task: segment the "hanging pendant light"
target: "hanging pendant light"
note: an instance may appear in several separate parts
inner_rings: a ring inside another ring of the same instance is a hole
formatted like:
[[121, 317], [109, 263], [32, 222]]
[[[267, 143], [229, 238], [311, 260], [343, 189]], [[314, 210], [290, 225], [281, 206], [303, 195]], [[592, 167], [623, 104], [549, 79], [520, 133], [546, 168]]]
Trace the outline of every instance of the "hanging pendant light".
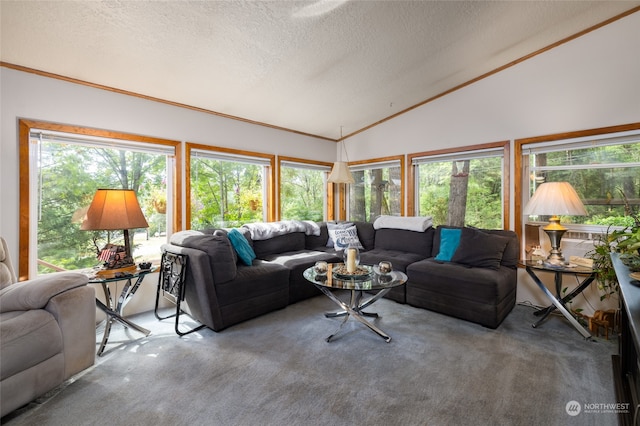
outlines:
[[341, 138], [340, 143], [341, 145], [340, 158], [343, 150], [347, 161], [335, 161], [332, 170], [328, 178], [328, 182], [337, 183], [354, 183], [355, 181], [351, 172], [348, 165], [348, 156], [342, 135], [342, 125], [341, 128]]

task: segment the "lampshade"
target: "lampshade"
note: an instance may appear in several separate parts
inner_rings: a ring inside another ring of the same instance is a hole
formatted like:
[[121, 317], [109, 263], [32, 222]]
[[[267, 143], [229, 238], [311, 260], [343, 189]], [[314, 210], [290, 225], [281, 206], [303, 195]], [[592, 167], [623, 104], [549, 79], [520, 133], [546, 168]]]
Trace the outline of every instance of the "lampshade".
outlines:
[[332, 170], [328, 178], [328, 182], [339, 183], [353, 183], [355, 182], [352, 174], [346, 162], [339, 161], [334, 163]]
[[588, 214], [576, 191], [568, 182], [547, 182], [540, 185], [535, 192], [533, 196], [524, 208], [523, 213], [527, 215], [560, 215], [583, 216]]
[[133, 190], [118, 189], [98, 189], [95, 194], [92, 202], [86, 214], [86, 218], [83, 222], [80, 229], [85, 230], [119, 230], [141, 228], [147, 228], [148, 224], [142, 212], [135, 193]]

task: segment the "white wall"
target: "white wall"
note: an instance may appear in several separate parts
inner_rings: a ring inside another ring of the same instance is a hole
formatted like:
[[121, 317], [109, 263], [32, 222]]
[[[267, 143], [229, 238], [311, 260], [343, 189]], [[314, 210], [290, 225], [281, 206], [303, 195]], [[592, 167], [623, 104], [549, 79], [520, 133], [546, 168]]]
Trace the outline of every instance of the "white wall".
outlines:
[[548, 51], [354, 136], [346, 141], [350, 161], [453, 147], [508, 140], [636, 122], [640, 122], [640, 11], [625, 18]]
[[[498, 73], [348, 139], [346, 144], [351, 161], [527, 137], [630, 123], [640, 121], [640, 13], [636, 13]], [[330, 142], [141, 99], [4, 68], [0, 68], [1, 120], [0, 169], [0, 234], [7, 239], [16, 263], [18, 240], [18, 159], [17, 118], [28, 118], [142, 134], [150, 136], [334, 162], [340, 147]], [[520, 277], [518, 300], [539, 299], [539, 292], [526, 277]]]
[[18, 118], [24, 118], [97, 128], [175, 140], [211, 145], [332, 162], [335, 157], [335, 143], [294, 133], [225, 118], [188, 109], [80, 85], [5, 68], [0, 68], [1, 119], [0, 170], [0, 234], [7, 239], [15, 264], [17, 259], [19, 212], [18, 207], [19, 192], [18, 179], [19, 174], [18, 153]]

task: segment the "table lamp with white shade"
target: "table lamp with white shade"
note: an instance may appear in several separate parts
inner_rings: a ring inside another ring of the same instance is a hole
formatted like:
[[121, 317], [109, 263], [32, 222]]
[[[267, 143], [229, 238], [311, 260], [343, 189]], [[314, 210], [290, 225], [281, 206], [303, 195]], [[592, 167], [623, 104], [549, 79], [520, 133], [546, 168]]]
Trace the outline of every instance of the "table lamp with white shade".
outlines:
[[561, 239], [567, 228], [560, 224], [560, 216], [584, 216], [588, 214], [580, 198], [574, 188], [567, 182], [545, 182], [539, 186], [523, 210], [523, 214], [527, 215], [550, 216], [549, 222], [543, 229], [550, 239], [551, 245], [551, 249], [546, 261], [553, 264], [565, 264], [565, 259], [562, 254], [560, 246]]

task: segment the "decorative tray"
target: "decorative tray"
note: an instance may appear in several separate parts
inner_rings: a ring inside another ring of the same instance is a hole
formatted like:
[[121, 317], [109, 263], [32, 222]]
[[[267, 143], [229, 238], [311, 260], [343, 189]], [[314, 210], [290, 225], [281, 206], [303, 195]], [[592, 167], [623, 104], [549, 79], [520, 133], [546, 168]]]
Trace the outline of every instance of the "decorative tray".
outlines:
[[348, 272], [346, 267], [343, 263], [333, 268], [333, 276], [338, 279], [344, 279], [342, 280], [351, 279], [358, 279], [360, 280], [370, 278], [371, 274], [370, 270], [364, 267], [360, 266], [357, 267], [355, 272], [351, 273]]

